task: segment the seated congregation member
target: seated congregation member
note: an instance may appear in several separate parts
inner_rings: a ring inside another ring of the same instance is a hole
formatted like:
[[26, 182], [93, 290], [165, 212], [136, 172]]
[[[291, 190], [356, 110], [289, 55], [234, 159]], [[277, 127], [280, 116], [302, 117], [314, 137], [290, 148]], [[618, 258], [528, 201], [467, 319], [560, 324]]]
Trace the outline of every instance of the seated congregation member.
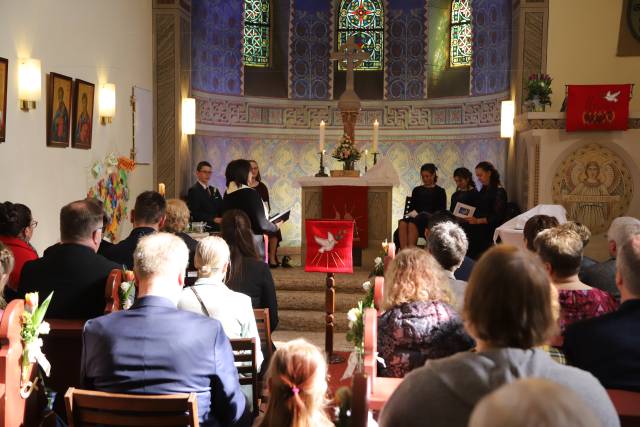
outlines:
[[407, 216], [399, 221], [398, 226], [400, 248], [412, 247], [416, 245], [419, 236], [424, 235], [425, 230], [429, 214], [446, 209], [446, 193], [444, 189], [437, 185], [437, 167], [431, 163], [424, 163], [420, 170], [421, 179], [423, 184], [414, 188], [411, 195], [411, 210]]
[[259, 257], [263, 259], [265, 254], [264, 251], [264, 234], [273, 235], [279, 230], [280, 222], [274, 224], [268, 220], [266, 211], [258, 192], [248, 186], [248, 184], [251, 174], [251, 166], [249, 161], [244, 159], [238, 159], [230, 162], [227, 166], [225, 173], [227, 188], [223, 201], [223, 212], [233, 209], [238, 209], [245, 212], [250, 220], [253, 236], [254, 244]]
[[478, 196], [478, 205], [474, 216], [466, 217], [465, 219], [469, 225], [468, 230], [469, 245], [470, 249], [468, 254], [471, 258], [476, 259], [493, 244], [493, 237], [495, 229], [501, 225], [505, 220], [507, 204], [507, 195], [506, 190], [502, 187], [499, 173], [491, 162], [483, 161], [476, 166], [475, 172], [481, 186]]
[[[249, 186], [257, 191], [266, 207], [268, 212], [271, 212], [270, 199], [268, 188], [262, 181], [258, 164], [255, 160], [249, 160], [251, 167], [251, 177], [249, 181]], [[290, 268], [289, 257], [285, 256], [281, 264], [277, 256], [277, 250], [279, 243], [283, 240], [280, 228], [274, 235], [269, 235], [268, 242], [268, 253], [269, 257], [268, 261], [270, 267], [275, 268], [279, 267], [280, 265], [286, 268]]]
[[384, 360], [385, 364], [380, 371], [380, 376], [402, 377], [410, 371], [423, 365], [425, 360], [443, 357], [473, 348], [473, 341], [464, 330], [462, 320], [449, 303], [451, 298], [448, 288], [448, 282], [436, 260], [427, 252], [418, 248], [409, 248], [399, 252], [391, 263], [385, 276], [384, 299], [383, 306], [385, 311], [378, 321], [378, 344], [379, 354]]
[[589, 286], [580, 281], [578, 275], [582, 254], [582, 241], [577, 233], [568, 229], [552, 228], [540, 232], [534, 240], [534, 246], [548, 273], [552, 283], [558, 291], [561, 312], [560, 321], [561, 334], [569, 324], [579, 320], [600, 316], [615, 310], [617, 306], [615, 299], [608, 293]]
[[562, 365], [554, 361], [544, 350], [537, 348], [557, 333], [557, 312], [552, 307], [554, 293], [544, 266], [535, 254], [506, 245], [498, 245], [485, 253], [476, 264], [465, 293], [464, 314], [466, 330], [477, 340], [476, 352], [462, 352], [450, 357], [428, 361], [424, 366], [408, 374], [386, 403], [379, 420], [381, 427], [422, 427], [427, 419], [430, 427], [467, 427], [474, 405], [481, 399], [504, 384], [513, 382], [521, 378], [537, 377], [551, 380], [572, 390], [592, 409], [603, 426], [620, 426], [618, 416], [604, 388], [592, 375], [576, 368]]
[[129, 269], [133, 269], [133, 254], [137, 244], [140, 239], [145, 236], [157, 232], [163, 227], [165, 220], [166, 202], [163, 196], [154, 191], [146, 191], [137, 196], [131, 215], [131, 221], [134, 227], [128, 237], [116, 244], [106, 250], [104, 254], [107, 258], [117, 263], [121, 266], [125, 266]]
[[273, 354], [267, 374], [267, 380], [269, 396], [268, 405], [265, 413], [254, 422], [254, 427], [334, 427], [333, 422], [328, 418], [327, 397], [327, 367], [324, 356], [318, 348], [302, 339], [297, 339], [284, 344]]
[[534, 215], [526, 221], [523, 231], [523, 238], [526, 248], [535, 253], [535, 249], [533, 245], [535, 238], [541, 231], [558, 226], [559, 222], [555, 217], [546, 215]]
[[579, 427], [603, 427], [593, 412], [579, 396], [569, 388], [545, 379], [533, 378], [525, 378], [502, 386], [480, 400], [474, 409], [469, 422], [469, 427], [521, 427], [525, 426], [548, 427], [566, 426]]
[[618, 217], [613, 220], [606, 234], [608, 242], [609, 259], [603, 262], [598, 263], [588, 268], [581, 272], [580, 279], [590, 286], [597, 288], [610, 293], [618, 300], [620, 299], [619, 291], [616, 286], [615, 279], [617, 248], [622, 246], [630, 236], [640, 232], [640, 221], [632, 217]]
[[[449, 222], [460, 225], [459, 218], [455, 217], [450, 211], [444, 210], [433, 213], [428, 219], [424, 237], [428, 242], [430, 230], [440, 223]], [[454, 271], [454, 275], [457, 280], [468, 281], [475, 262], [465, 254], [462, 261], [461, 265]], [[464, 231], [464, 223], [462, 226]]]
[[250, 296], [253, 308], [269, 308], [269, 313], [271, 331], [275, 330], [278, 324], [278, 308], [273, 278], [269, 268], [258, 256], [256, 252], [249, 218], [242, 210], [230, 210], [225, 212], [221, 226], [222, 236], [230, 248], [230, 260], [231, 264], [228, 285], [230, 289]]
[[187, 201], [191, 216], [191, 220], [195, 222], [205, 222], [211, 229], [215, 231], [219, 230], [219, 223], [221, 222], [222, 210], [222, 198], [218, 190], [214, 187], [209, 185], [209, 181], [212, 171], [212, 167], [210, 163], [206, 161], [202, 161], [197, 164], [196, 172], [197, 182], [188, 190]]
[[138, 286], [137, 299], [129, 310], [119, 311], [87, 321], [84, 328], [81, 370], [82, 388], [115, 393], [149, 394], [197, 393], [198, 414], [201, 426], [248, 426], [250, 416], [246, 408], [246, 399], [240, 390], [239, 379], [231, 347], [220, 322], [202, 315], [176, 309], [182, 290], [185, 270], [188, 260], [188, 249], [181, 239], [169, 233], [157, 233], [141, 238], [134, 253], [134, 269]]
[[89, 200], [85, 199], [66, 204], [60, 211], [60, 243], [49, 247], [42, 258], [25, 263], [18, 293], [22, 296], [29, 292], [39, 292], [40, 298], [44, 299], [53, 291], [54, 295], [47, 311], [47, 318], [88, 319], [103, 314], [105, 306], [104, 296], [106, 281], [111, 270], [123, 267], [96, 253], [102, 239], [103, 212], [99, 205]]
[[15, 204], [8, 201], [0, 204], [0, 242], [3, 243], [12, 251], [15, 262], [12, 272], [9, 278], [7, 292], [14, 296], [20, 282], [22, 269], [25, 263], [38, 258], [37, 252], [29, 243], [38, 222], [33, 220], [31, 210], [26, 206], [22, 204]]
[[595, 318], [576, 323], [567, 328], [563, 348], [569, 363], [581, 369], [591, 372], [606, 388], [621, 389], [640, 392], [640, 336], [637, 332], [640, 327], [640, 234], [635, 234], [623, 246], [617, 248], [617, 262], [616, 284], [620, 290], [622, 304], [617, 311]]
[[468, 248], [468, 243], [467, 238], [462, 228], [453, 222], [442, 222], [431, 228], [427, 238], [427, 249], [439, 263], [448, 279], [450, 289], [451, 289], [454, 299], [452, 304], [457, 312], [461, 312], [464, 300], [464, 293], [467, 285], [466, 281], [456, 279], [454, 272], [462, 263]]
[[[579, 276], [582, 281], [582, 277], [583, 271], [598, 263], [594, 259], [584, 255], [584, 250], [588, 244], [591, 237], [591, 233], [588, 227], [581, 223], [572, 221], [568, 221], [558, 225], [558, 228], [563, 229], [567, 229], [572, 230], [577, 233], [580, 237], [582, 241], [583, 245], [583, 255], [581, 263]], [[611, 294], [615, 297], [614, 293]]]
[[[14, 259], [12, 251], [6, 247], [3, 243], [0, 242], [0, 309], [3, 310], [6, 308], [7, 303], [3, 296], [2, 297], [4, 288], [8, 281], [14, 266]], [[1, 317], [1, 311], [0, 313], [0, 319]]]
[[209, 236], [199, 241], [196, 250], [195, 263], [198, 273], [198, 278], [194, 285], [183, 289], [178, 304], [178, 308], [207, 316], [218, 320], [222, 325], [224, 331], [228, 338], [256, 338], [257, 350], [257, 364], [261, 366], [263, 359], [260, 344], [260, 340], [250, 299], [247, 295], [230, 290], [225, 284], [225, 279], [230, 263], [230, 254], [228, 246], [222, 238], [214, 236]]
[[162, 231], [174, 234], [182, 239], [189, 249], [189, 263], [188, 270], [195, 270], [194, 261], [195, 253], [198, 242], [186, 233], [184, 232], [187, 228], [189, 224], [190, 213], [186, 203], [179, 199], [170, 199], [166, 201], [165, 221], [161, 229]]

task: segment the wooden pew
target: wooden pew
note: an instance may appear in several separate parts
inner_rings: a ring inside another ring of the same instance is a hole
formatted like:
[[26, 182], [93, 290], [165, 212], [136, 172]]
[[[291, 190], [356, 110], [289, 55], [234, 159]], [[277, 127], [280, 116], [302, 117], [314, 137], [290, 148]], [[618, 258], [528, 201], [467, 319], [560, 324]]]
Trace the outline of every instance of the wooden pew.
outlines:
[[[39, 387], [39, 391], [34, 390], [26, 400], [20, 396], [21, 380], [21, 360], [23, 348], [20, 335], [21, 327], [21, 317], [24, 310], [24, 300], [18, 299], [10, 302], [2, 314], [0, 324], [0, 426], [7, 427], [14, 427], [40, 425], [41, 419], [46, 402], [42, 387]], [[32, 365], [30, 369], [30, 381], [36, 381], [37, 368]]]
[[381, 410], [385, 403], [401, 382], [402, 378], [386, 378], [377, 376], [377, 311], [373, 308], [366, 308], [364, 315], [364, 374], [368, 376], [369, 391], [367, 400], [369, 408], [375, 411]]
[[374, 305], [377, 311], [380, 313], [382, 312], [382, 307], [384, 296], [384, 277], [376, 276], [374, 282]]
[[621, 422], [621, 427], [636, 427], [640, 426], [640, 392], [635, 392], [613, 389], [607, 389], [607, 392], [618, 414]]
[[352, 382], [351, 414], [350, 427], [367, 427], [369, 407], [368, 397], [370, 393], [369, 383], [369, 379], [367, 375], [359, 372], [354, 374]]

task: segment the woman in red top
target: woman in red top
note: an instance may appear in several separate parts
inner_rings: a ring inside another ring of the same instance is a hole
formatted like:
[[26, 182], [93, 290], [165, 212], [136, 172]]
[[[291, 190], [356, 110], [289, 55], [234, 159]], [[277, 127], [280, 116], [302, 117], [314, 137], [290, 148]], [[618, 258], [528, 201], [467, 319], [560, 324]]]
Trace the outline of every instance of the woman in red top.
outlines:
[[38, 222], [33, 220], [30, 209], [26, 206], [21, 204], [15, 204], [8, 201], [0, 204], [0, 242], [4, 243], [12, 252], [15, 260], [14, 268], [9, 277], [8, 287], [14, 291], [18, 288], [21, 273], [24, 263], [38, 258], [36, 251], [29, 243]]
[[560, 319], [560, 329], [563, 334], [568, 325], [577, 321], [599, 316], [616, 310], [618, 304], [612, 295], [599, 289], [590, 287], [579, 280], [578, 275], [582, 258], [583, 246], [581, 238], [575, 231], [561, 228], [550, 228], [539, 233], [534, 240], [534, 248], [544, 263], [550, 276], [551, 281], [558, 291], [561, 314]]

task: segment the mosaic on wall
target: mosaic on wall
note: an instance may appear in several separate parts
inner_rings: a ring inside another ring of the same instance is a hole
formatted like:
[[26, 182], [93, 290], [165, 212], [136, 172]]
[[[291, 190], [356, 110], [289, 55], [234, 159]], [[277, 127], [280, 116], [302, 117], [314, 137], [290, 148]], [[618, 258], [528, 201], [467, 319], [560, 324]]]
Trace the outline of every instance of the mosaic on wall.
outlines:
[[624, 160], [612, 151], [597, 144], [590, 144], [571, 153], [566, 157], [557, 171], [553, 181], [553, 202], [561, 204], [567, 209], [567, 218], [587, 225], [594, 234], [600, 233], [607, 230], [613, 218], [623, 215], [627, 212], [633, 193], [633, 184], [630, 172]]
[[[268, 139], [257, 141], [251, 138], [232, 138], [212, 136], [194, 136], [192, 146], [193, 171], [198, 161], [207, 160], [213, 165], [213, 173], [210, 183], [224, 192], [224, 169], [229, 161], [238, 158], [254, 159], [259, 163], [263, 180], [269, 189], [274, 212], [292, 207], [291, 219], [283, 227], [284, 246], [295, 246], [300, 244], [301, 191], [296, 182], [299, 177], [314, 175], [318, 170], [317, 146], [316, 141], [307, 141], [296, 139]], [[446, 188], [448, 199], [455, 189], [452, 175], [455, 168], [464, 166], [472, 170], [479, 161], [488, 160], [494, 163], [500, 172], [504, 173], [506, 161], [506, 148], [505, 141], [500, 139], [476, 139], [472, 140], [455, 140], [420, 142], [381, 142], [379, 148], [382, 153], [391, 160], [400, 175], [401, 185], [393, 189], [393, 225], [401, 217], [406, 196], [410, 195], [412, 188], [420, 183], [419, 169], [424, 162], [435, 162], [439, 169], [439, 184]], [[329, 159], [326, 165], [330, 170], [339, 168], [333, 159]], [[356, 164], [358, 169], [363, 169], [364, 165], [362, 160]]]

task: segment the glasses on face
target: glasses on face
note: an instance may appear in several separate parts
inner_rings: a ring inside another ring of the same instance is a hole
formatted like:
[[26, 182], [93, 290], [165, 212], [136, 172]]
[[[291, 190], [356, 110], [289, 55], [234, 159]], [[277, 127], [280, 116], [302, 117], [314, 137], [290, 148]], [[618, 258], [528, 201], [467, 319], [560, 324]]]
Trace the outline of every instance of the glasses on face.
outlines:
[[30, 224], [31, 229], [32, 228], [36, 228], [38, 224], [38, 221], [34, 220], [32, 220]]

